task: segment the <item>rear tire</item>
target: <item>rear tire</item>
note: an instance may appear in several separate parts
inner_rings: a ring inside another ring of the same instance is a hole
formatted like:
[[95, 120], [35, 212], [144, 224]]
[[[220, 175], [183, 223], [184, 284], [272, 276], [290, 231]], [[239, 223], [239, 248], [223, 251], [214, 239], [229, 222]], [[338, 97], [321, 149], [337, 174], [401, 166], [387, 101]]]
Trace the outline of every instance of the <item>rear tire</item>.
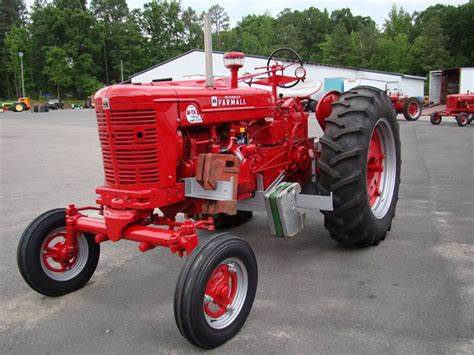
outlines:
[[422, 109], [420, 101], [415, 97], [410, 97], [405, 103], [403, 109], [403, 114], [406, 120], [409, 121], [414, 121], [418, 120], [421, 115], [422, 111]]
[[457, 115], [455, 119], [456, 119], [457, 123], [460, 127], [462, 127], [466, 126], [469, 122], [469, 115], [466, 113], [461, 113]]
[[244, 324], [252, 307], [256, 292], [258, 275], [256, 259], [251, 247], [242, 239], [228, 235], [218, 235], [198, 247], [187, 260], [180, 274], [176, 288], [174, 302], [174, 313], [177, 326], [183, 336], [193, 345], [204, 348], [214, 348], [228, 341], [238, 333]]
[[325, 226], [333, 239], [343, 244], [356, 247], [364, 247], [379, 244], [385, 237], [395, 215], [400, 179], [400, 169], [401, 165], [399, 127], [389, 98], [383, 91], [370, 87], [360, 86], [342, 94], [339, 101], [333, 103], [333, 110], [330, 117], [326, 119], [326, 129], [324, 135], [320, 140], [322, 147], [319, 162], [320, 174], [318, 188], [326, 194], [333, 193], [334, 211], [323, 211], [325, 218]]
[[78, 235], [78, 242], [79, 248], [76, 256], [72, 259], [70, 264], [62, 263], [53, 259], [54, 251], [62, 247], [61, 243], [64, 239], [66, 216], [64, 208], [51, 210], [37, 217], [25, 230], [18, 245], [17, 260], [20, 272], [27, 284], [36, 291], [47, 296], [56, 297], [78, 290], [86, 284], [94, 273], [98, 263], [100, 252], [100, 245], [95, 242], [92, 235], [82, 234]]
[[430, 116], [430, 121], [432, 125], [438, 125], [440, 124], [442, 120], [442, 116], [437, 112], [432, 112]]

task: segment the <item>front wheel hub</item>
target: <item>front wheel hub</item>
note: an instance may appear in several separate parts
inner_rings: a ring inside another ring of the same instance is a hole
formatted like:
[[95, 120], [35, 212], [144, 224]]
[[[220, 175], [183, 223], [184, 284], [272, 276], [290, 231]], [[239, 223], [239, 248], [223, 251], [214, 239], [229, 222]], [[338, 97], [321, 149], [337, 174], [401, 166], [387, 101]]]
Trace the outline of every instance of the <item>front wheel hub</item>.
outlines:
[[57, 231], [49, 234], [45, 239], [41, 248], [40, 263], [43, 270], [51, 279], [58, 281], [67, 281], [78, 275], [83, 269], [87, 261], [89, 251], [86, 239], [82, 234], [78, 236], [78, 248], [73, 252], [66, 247], [66, 233], [63, 231]]
[[411, 102], [413, 103], [410, 103], [408, 108], [408, 112], [411, 117], [415, 117], [418, 116], [419, 110], [419, 104], [415, 102]]
[[247, 271], [243, 263], [239, 260], [235, 258], [229, 258], [216, 267], [209, 278], [205, 291], [204, 300], [204, 312], [207, 323], [213, 328], [218, 329], [222, 329], [232, 323], [241, 310], [245, 300], [248, 286], [248, 278]]

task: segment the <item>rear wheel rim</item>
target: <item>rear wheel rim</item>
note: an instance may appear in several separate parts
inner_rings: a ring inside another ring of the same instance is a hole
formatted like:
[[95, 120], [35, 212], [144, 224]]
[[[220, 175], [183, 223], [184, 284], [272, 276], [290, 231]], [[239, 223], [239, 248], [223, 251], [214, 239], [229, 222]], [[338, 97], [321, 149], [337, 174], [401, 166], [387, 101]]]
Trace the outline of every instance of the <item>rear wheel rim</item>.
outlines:
[[43, 242], [40, 251], [40, 262], [43, 272], [50, 278], [56, 281], [68, 281], [74, 278], [80, 274], [84, 268], [87, 262], [89, 254], [89, 247], [85, 236], [81, 234], [77, 236], [78, 248], [77, 253], [71, 258], [66, 258], [62, 257], [62, 253], [64, 253], [66, 236], [64, 228], [59, 228], [49, 234], [48, 235]]
[[226, 259], [215, 268], [207, 283], [204, 297], [203, 310], [205, 318], [209, 326], [215, 329], [222, 329], [230, 325], [237, 317], [240, 313], [242, 309], [246, 299], [248, 288], [248, 276], [247, 269], [242, 261], [234, 257]]
[[372, 133], [369, 145], [367, 159], [367, 196], [373, 215], [378, 219], [384, 218], [388, 211], [392, 202], [395, 187], [397, 163], [396, 160], [396, 148], [395, 141], [392, 130], [388, 121], [382, 117], [376, 124]]

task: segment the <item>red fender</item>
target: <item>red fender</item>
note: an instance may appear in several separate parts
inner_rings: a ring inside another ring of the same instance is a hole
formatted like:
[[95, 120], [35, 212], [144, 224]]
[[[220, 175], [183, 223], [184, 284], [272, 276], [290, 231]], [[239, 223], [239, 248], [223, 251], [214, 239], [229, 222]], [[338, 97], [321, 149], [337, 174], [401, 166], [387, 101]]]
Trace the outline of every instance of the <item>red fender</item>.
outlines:
[[316, 117], [322, 129], [325, 130], [325, 119], [331, 114], [332, 110], [332, 103], [339, 100], [341, 93], [336, 90], [332, 90], [334, 91], [329, 91], [322, 96], [318, 103], [316, 107]]

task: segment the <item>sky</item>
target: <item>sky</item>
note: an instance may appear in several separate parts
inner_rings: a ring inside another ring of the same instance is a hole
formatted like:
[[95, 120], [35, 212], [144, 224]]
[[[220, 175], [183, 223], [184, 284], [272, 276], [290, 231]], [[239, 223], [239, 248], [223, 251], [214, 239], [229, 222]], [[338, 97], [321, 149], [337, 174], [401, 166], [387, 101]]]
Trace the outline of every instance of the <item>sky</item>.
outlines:
[[[322, 9], [327, 8], [329, 12], [342, 8], [350, 8], [354, 15], [369, 16], [379, 25], [383, 24], [393, 4], [403, 7], [407, 12], [421, 11], [432, 5], [439, 3], [447, 5], [460, 5], [468, 2], [468, 0], [400, 0], [396, 1], [390, 0], [314, 0], [310, 1], [306, 0], [204, 0], [180, 0], [183, 8], [191, 7], [199, 13], [206, 10], [212, 5], [217, 3], [224, 7], [230, 18], [230, 23], [233, 27], [245, 16], [251, 14], [261, 15], [267, 11], [274, 16], [278, 15], [283, 9], [288, 8], [295, 10], [303, 10], [312, 6]], [[144, 4], [153, 0], [126, 0], [130, 8], [142, 8]], [[26, 3], [31, 5], [34, 0], [27, 0]]]
[[[397, 1], [389, 0], [314, 0], [310, 1], [306, 0], [209, 0], [204, 1], [192, 0], [181, 0], [182, 7], [186, 8], [189, 6], [200, 13], [206, 10], [212, 5], [217, 3], [224, 7], [230, 18], [231, 26], [235, 26], [242, 17], [250, 14], [254, 14], [258, 15], [263, 14], [267, 11], [274, 16], [278, 15], [284, 8], [290, 8], [294, 10], [303, 10], [312, 6], [322, 9], [327, 8], [329, 12], [342, 8], [349, 7], [354, 15], [369, 16], [378, 24], [383, 24], [393, 4], [403, 7], [407, 12], [421, 11], [432, 5], [439, 3], [447, 5], [457, 5], [467, 3], [469, 0], [447, 0], [443, 1], [423, 0], [399, 0]], [[149, 0], [127, 0], [130, 8], [142, 7], [144, 3], [151, 1]]]

